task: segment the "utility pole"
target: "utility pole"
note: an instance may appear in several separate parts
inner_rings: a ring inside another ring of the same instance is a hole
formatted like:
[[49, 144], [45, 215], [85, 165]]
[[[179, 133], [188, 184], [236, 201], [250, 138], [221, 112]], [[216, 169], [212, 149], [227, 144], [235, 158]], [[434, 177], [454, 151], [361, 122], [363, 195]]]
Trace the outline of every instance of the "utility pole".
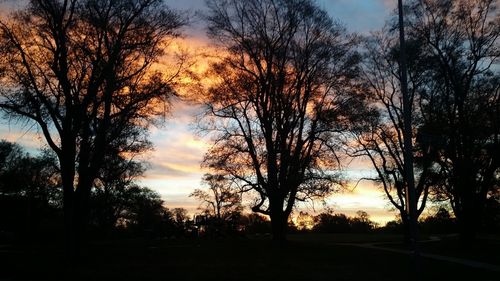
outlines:
[[414, 256], [414, 267], [417, 275], [419, 268], [418, 264], [419, 254], [417, 244], [418, 233], [417, 218], [417, 202], [415, 186], [413, 163], [414, 163], [413, 154], [413, 147], [412, 140], [413, 136], [412, 127], [412, 106], [408, 90], [408, 83], [406, 45], [405, 39], [403, 1], [402, 0], [398, 0], [399, 20], [400, 50], [400, 62], [401, 88], [403, 99], [403, 110], [404, 128], [403, 132], [404, 144], [403, 154], [404, 158], [404, 165], [406, 184], [406, 211], [409, 221], [410, 242]]

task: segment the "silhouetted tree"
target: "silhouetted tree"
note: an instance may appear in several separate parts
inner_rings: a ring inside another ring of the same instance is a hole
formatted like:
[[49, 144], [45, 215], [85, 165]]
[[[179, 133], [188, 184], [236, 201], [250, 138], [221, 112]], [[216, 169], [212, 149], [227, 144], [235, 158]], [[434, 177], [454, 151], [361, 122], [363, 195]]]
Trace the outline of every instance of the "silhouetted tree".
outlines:
[[232, 185], [232, 181], [228, 180], [224, 175], [205, 174], [203, 178], [204, 183], [208, 186], [208, 191], [200, 189], [196, 189], [189, 197], [195, 197], [201, 204], [198, 209], [203, 210], [203, 219], [204, 231], [206, 235], [214, 235], [219, 236], [221, 235], [236, 234], [243, 208], [241, 204], [241, 194]]
[[243, 227], [244, 233], [249, 234], [270, 234], [272, 230], [270, 220], [265, 217], [264, 216], [257, 213], [252, 213], [247, 215], [243, 215], [241, 218], [241, 222]]
[[205, 174], [203, 180], [208, 186], [208, 192], [201, 189], [196, 189], [190, 196], [195, 198], [202, 203], [201, 208], [205, 214], [215, 217], [218, 221], [229, 221], [236, 214], [242, 212], [241, 197], [239, 193], [235, 192], [235, 189], [230, 186], [231, 182], [226, 179], [223, 175], [219, 175]]
[[457, 230], [455, 218], [452, 218], [449, 211], [446, 208], [440, 207], [434, 215], [428, 216], [423, 219], [419, 221], [422, 231], [429, 233], [456, 233]]
[[26, 157], [26, 154], [18, 144], [12, 143], [1, 139], [0, 144], [0, 192], [3, 194], [7, 194], [13, 192], [19, 192], [19, 187], [16, 181], [20, 175], [18, 166], [19, 167], [21, 163], [23, 158]]
[[327, 211], [318, 215], [314, 217], [314, 227], [311, 229], [315, 232], [326, 233], [349, 233], [353, 232], [360, 233], [364, 233], [373, 230], [376, 224], [369, 219], [369, 214], [363, 211], [358, 211], [356, 217], [349, 217], [344, 214], [335, 214], [331, 211]]
[[56, 217], [55, 213], [60, 204], [60, 178], [58, 173], [57, 160], [51, 154], [46, 151], [42, 151], [39, 156], [34, 157], [25, 152], [23, 148], [17, 144], [1, 140], [0, 147], [0, 229], [7, 231], [15, 231], [24, 236], [38, 234], [41, 223], [43, 219], [47, 219], [51, 216]]
[[180, 207], [172, 209], [172, 214], [174, 221], [178, 224], [182, 226], [183, 225], [189, 220], [188, 215], [188, 211], [184, 208], [178, 208]]
[[[363, 78], [369, 86], [369, 96], [367, 100], [366, 117], [363, 121], [353, 125], [351, 142], [348, 149], [351, 155], [357, 157], [363, 157], [369, 161], [376, 172], [377, 176], [369, 179], [381, 184], [389, 201], [400, 213], [405, 229], [406, 238], [409, 239], [409, 220], [407, 196], [406, 191], [408, 182], [404, 157], [404, 124], [403, 105], [399, 66], [399, 41], [395, 33], [385, 29], [381, 32], [377, 33], [366, 39]], [[424, 46], [418, 41], [409, 40], [406, 45], [406, 54], [408, 65], [409, 94], [411, 102], [412, 129], [416, 132], [422, 125], [425, 119], [421, 107], [429, 80], [428, 75], [428, 69], [432, 67], [426, 59], [422, 59]], [[442, 179], [443, 170], [435, 168], [433, 151], [424, 148], [415, 136], [413, 142], [414, 173], [417, 203], [417, 219], [423, 211], [427, 202], [430, 187], [438, 185]]]
[[369, 232], [376, 228], [377, 224], [370, 219], [370, 215], [365, 211], [360, 210], [356, 212], [356, 216], [351, 218], [350, 221], [351, 228], [353, 232], [364, 233]]
[[399, 216], [398, 215], [397, 219], [390, 221], [387, 222], [381, 229], [381, 231], [390, 233], [399, 234], [403, 232], [405, 227], [404, 226]]
[[467, 241], [473, 239], [482, 217], [485, 204], [489, 192], [496, 188], [494, 182], [498, 176], [500, 164], [500, 117], [499, 84], [500, 79], [498, 68], [494, 67], [500, 55], [499, 41], [500, 33], [500, 17], [494, 0], [462, 0], [458, 1], [446, 0], [411, 1], [408, 8], [409, 23], [408, 31], [410, 36], [423, 44], [423, 56], [434, 64], [428, 74], [432, 79], [426, 86], [425, 98], [421, 101], [425, 118], [424, 123], [418, 132], [427, 138], [427, 148], [436, 154], [435, 161], [447, 174], [445, 183], [440, 186], [441, 190], [449, 199], [459, 223], [463, 240]]
[[161, 0], [131, 0], [109, 1], [85, 0], [31, 0], [25, 9], [17, 12], [0, 22], [0, 66], [1, 71], [0, 106], [8, 116], [30, 120], [38, 125], [48, 145], [56, 154], [60, 164], [64, 196], [65, 223], [69, 246], [78, 244], [78, 235], [84, 235], [91, 188], [101, 168], [109, 148], [117, 149], [124, 155], [134, 144], [143, 142], [146, 127], [153, 117], [163, 113], [169, 97], [174, 94], [170, 79], [152, 68], [162, 55], [170, 39], [178, 35], [177, 30], [183, 23], [179, 15], [166, 8]]
[[312, 230], [316, 232], [327, 233], [332, 233], [337, 232], [342, 233], [349, 232], [350, 229], [348, 217], [344, 214], [322, 213], [315, 217], [315, 225]]
[[356, 91], [351, 80], [358, 75], [358, 56], [355, 51], [355, 40], [347, 35], [345, 29], [331, 18], [310, 0], [271, 0], [227, 1], [209, 0], [208, 5], [208, 33], [215, 43], [224, 50], [221, 60], [210, 67], [214, 82], [207, 92], [205, 101], [207, 106], [205, 129], [214, 132], [215, 143], [205, 157], [204, 164], [217, 173], [225, 174], [238, 185], [242, 191], [253, 191], [257, 199], [251, 210], [270, 216], [275, 240], [284, 241], [288, 219], [295, 202], [322, 197], [332, 192], [339, 183], [338, 133], [344, 130], [349, 118], [349, 110], [355, 110], [357, 101], [352, 94]]
[[183, 236], [186, 232], [184, 220], [178, 215], [185, 212], [177, 210], [172, 211], [167, 208], [164, 202], [159, 194], [147, 187], [142, 187], [131, 181], [123, 185], [113, 186], [108, 190], [108, 194], [104, 195], [102, 189], [97, 189], [93, 195], [93, 202], [97, 206], [93, 209], [92, 218], [94, 223], [102, 230], [106, 231], [108, 235], [114, 233], [124, 233], [128, 235], [141, 236], [149, 238], [153, 238], [171, 236]]
[[117, 222], [121, 219], [124, 212], [128, 205], [127, 200], [129, 200], [131, 188], [136, 186], [136, 180], [143, 175], [145, 168], [143, 163], [130, 159], [126, 159], [119, 155], [115, 154], [107, 154], [103, 167], [100, 171], [97, 180], [95, 181], [91, 196], [92, 200], [91, 205], [91, 218], [98, 228], [108, 233], [116, 227]]
[[144, 234], [156, 235], [160, 230], [163, 219], [171, 219], [167, 209], [163, 206], [164, 202], [163, 201], [158, 193], [148, 188], [135, 185], [129, 187], [125, 190], [123, 195], [124, 201], [124, 207], [120, 215], [119, 222], [126, 225], [131, 230]]

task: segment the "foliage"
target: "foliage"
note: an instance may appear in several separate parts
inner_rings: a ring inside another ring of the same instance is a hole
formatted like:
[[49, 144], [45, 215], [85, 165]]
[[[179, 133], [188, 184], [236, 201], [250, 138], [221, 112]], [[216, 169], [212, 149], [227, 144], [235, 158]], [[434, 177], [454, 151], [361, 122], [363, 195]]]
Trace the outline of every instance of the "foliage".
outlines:
[[53, 231], [57, 229], [57, 219], [59, 215], [60, 202], [61, 198], [60, 179], [58, 175], [57, 161], [51, 154], [46, 151], [42, 151], [38, 156], [34, 157], [25, 152], [23, 148], [17, 144], [1, 140], [0, 147], [0, 231], [15, 232], [23, 237], [29, 234], [41, 234], [42, 231]]
[[344, 214], [335, 214], [331, 212], [322, 213], [314, 217], [315, 226], [312, 229], [313, 232], [326, 233], [366, 233], [371, 231], [375, 228], [376, 224], [369, 219], [369, 215], [363, 211], [358, 211], [356, 217], [349, 217]]
[[422, 232], [427, 233], [456, 233], [457, 229], [456, 219], [452, 217], [447, 209], [440, 207], [434, 215], [428, 216], [420, 220], [419, 223]]
[[252, 214], [245, 215], [241, 217], [241, 223], [243, 227], [243, 230], [245, 234], [270, 234], [271, 232], [271, 222], [265, 217], [256, 213], [252, 213]]

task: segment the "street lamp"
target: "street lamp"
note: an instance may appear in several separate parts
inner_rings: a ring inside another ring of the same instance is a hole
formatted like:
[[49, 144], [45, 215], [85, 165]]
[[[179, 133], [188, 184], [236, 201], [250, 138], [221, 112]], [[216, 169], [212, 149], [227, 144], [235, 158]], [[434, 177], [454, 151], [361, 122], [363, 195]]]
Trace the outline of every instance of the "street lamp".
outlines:
[[418, 272], [418, 261], [419, 255], [417, 245], [418, 232], [417, 225], [417, 201], [415, 187], [413, 164], [412, 123], [412, 106], [408, 91], [408, 77], [405, 35], [404, 17], [403, 4], [403, 0], [398, 0], [399, 22], [400, 48], [400, 79], [403, 102], [403, 112], [404, 128], [403, 132], [404, 144], [403, 151], [405, 176], [406, 180], [406, 215], [408, 216], [409, 226], [410, 241], [414, 257], [415, 270]]

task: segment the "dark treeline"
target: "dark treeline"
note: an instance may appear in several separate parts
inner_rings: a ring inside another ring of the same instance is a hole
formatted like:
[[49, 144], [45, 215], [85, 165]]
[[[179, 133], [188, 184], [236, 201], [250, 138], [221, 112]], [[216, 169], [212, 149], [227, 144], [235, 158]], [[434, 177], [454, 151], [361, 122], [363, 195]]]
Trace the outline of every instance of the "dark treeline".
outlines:
[[[0, 232], [4, 239], [11, 240], [15, 237], [21, 238], [23, 242], [28, 236], [30, 241], [41, 239], [40, 241], [60, 239], [64, 233], [63, 214], [63, 188], [56, 158], [46, 151], [36, 156], [32, 156], [24, 151], [19, 145], [5, 141], [0, 141], [0, 161], [2, 165], [0, 171], [0, 221]], [[187, 218], [186, 210], [182, 209], [167, 210], [159, 194], [145, 187], [138, 186], [135, 181], [142, 173], [143, 169], [139, 163], [127, 163], [122, 159], [117, 159], [118, 163], [113, 163], [113, 168], [106, 175], [102, 175], [92, 188], [91, 193], [92, 211], [89, 216], [89, 233], [104, 238], [120, 235], [141, 237], [150, 233], [157, 235], [178, 235], [184, 231]], [[123, 173], [117, 173], [117, 167], [128, 165]]]
[[[211, 58], [205, 77], [212, 81], [207, 85], [198, 85], [195, 100], [202, 103], [204, 111], [198, 127], [212, 136], [213, 144], [201, 164], [210, 172], [204, 179], [207, 188], [194, 191], [192, 195], [202, 203], [203, 214], [190, 221], [182, 209], [167, 210], [158, 194], [136, 184], [146, 167], [133, 159], [152, 148], [147, 130], [169, 112], [172, 97], [179, 97], [179, 79], [186, 75], [196, 84], [205, 81], [186, 69], [186, 57], [169, 53], [169, 46], [189, 21], [184, 13], [173, 11], [161, 0], [30, 0], [24, 8], [0, 20], [0, 109], [11, 119], [36, 124], [48, 149], [37, 156], [29, 156], [16, 144], [1, 142], [1, 164], [2, 228], [28, 233], [52, 225], [62, 228], [68, 254], [73, 257], [91, 233], [112, 235], [118, 231], [159, 237], [192, 235], [193, 231], [218, 234], [267, 228], [277, 242], [285, 241], [287, 233], [295, 228], [289, 224], [298, 202], [321, 200], [344, 188], [349, 181], [341, 172], [353, 158], [368, 160], [376, 175], [366, 179], [377, 183], [400, 216], [402, 222], [389, 224], [408, 233], [409, 217], [408, 189], [414, 181], [418, 204], [416, 212], [423, 230], [446, 225], [459, 232], [464, 242], [472, 242], [479, 231], [498, 231], [500, 192], [500, 76], [498, 61], [500, 54], [500, 16], [494, 0], [408, 0], [404, 8], [407, 44], [402, 52], [395, 19], [388, 19], [385, 29], [366, 36], [351, 34], [313, 0], [259, 0], [237, 1], [208, 0], [206, 12], [201, 17], [206, 23], [208, 36], [220, 51], [215, 61]], [[313, 219], [315, 231], [370, 231], [375, 227], [364, 213], [352, 218], [338, 214], [324, 213]], [[401, 53], [406, 54], [412, 138], [405, 138], [404, 125], [409, 116], [403, 113]], [[454, 215], [443, 210], [427, 218], [422, 215], [429, 204], [447, 204]], [[159, 66], [168, 56], [177, 58], [175, 70], [168, 72]], [[250, 208], [254, 214], [243, 215], [242, 196], [252, 197]], [[412, 152], [404, 146], [405, 141], [413, 144]]]
[[[243, 213], [240, 197], [225, 186], [222, 179], [207, 174], [204, 179], [209, 187], [208, 191], [196, 190], [192, 195], [200, 201], [199, 214], [192, 216], [187, 214], [187, 210], [180, 208], [168, 209], [159, 194], [146, 187], [138, 186], [136, 181], [142, 174], [144, 169], [141, 163], [118, 158], [109, 166], [110, 170], [104, 170], [91, 191], [91, 212], [89, 218], [88, 234], [94, 239], [116, 239], [143, 238], [147, 239], [220, 238], [254, 236], [266, 237], [272, 235], [271, 221], [262, 215]], [[35, 156], [26, 153], [22, 147], [14, 143], [1, 140], [0, 145], [0, 206], [0, 240], [6, 242], [45, 241], [54, 241], [61, 238], [63, 231], [63, 210], [62, 187], [56, 159], [49, 151], [43, 150]], [[288, 221], [288, 231], [292, 233], [400, 233], [404, 230], [403, 222], [399, 219], [381, 226], [371, 220], [368, 213], [359, 210], [353, 218], [329, 209], [315, 216], [301, 211]], [[459, 229], [456, 219], [444, 208], [439, 208], [434, 214], [421, 218], [419, 223], [421, 232], [431, 234], [456, 233]], [[490, 198], [486, 207], [488, 215], [480, 226], [480, 230], [487, 233], [498, 233], [500, 229], [500, 205], [496, 198]]]

